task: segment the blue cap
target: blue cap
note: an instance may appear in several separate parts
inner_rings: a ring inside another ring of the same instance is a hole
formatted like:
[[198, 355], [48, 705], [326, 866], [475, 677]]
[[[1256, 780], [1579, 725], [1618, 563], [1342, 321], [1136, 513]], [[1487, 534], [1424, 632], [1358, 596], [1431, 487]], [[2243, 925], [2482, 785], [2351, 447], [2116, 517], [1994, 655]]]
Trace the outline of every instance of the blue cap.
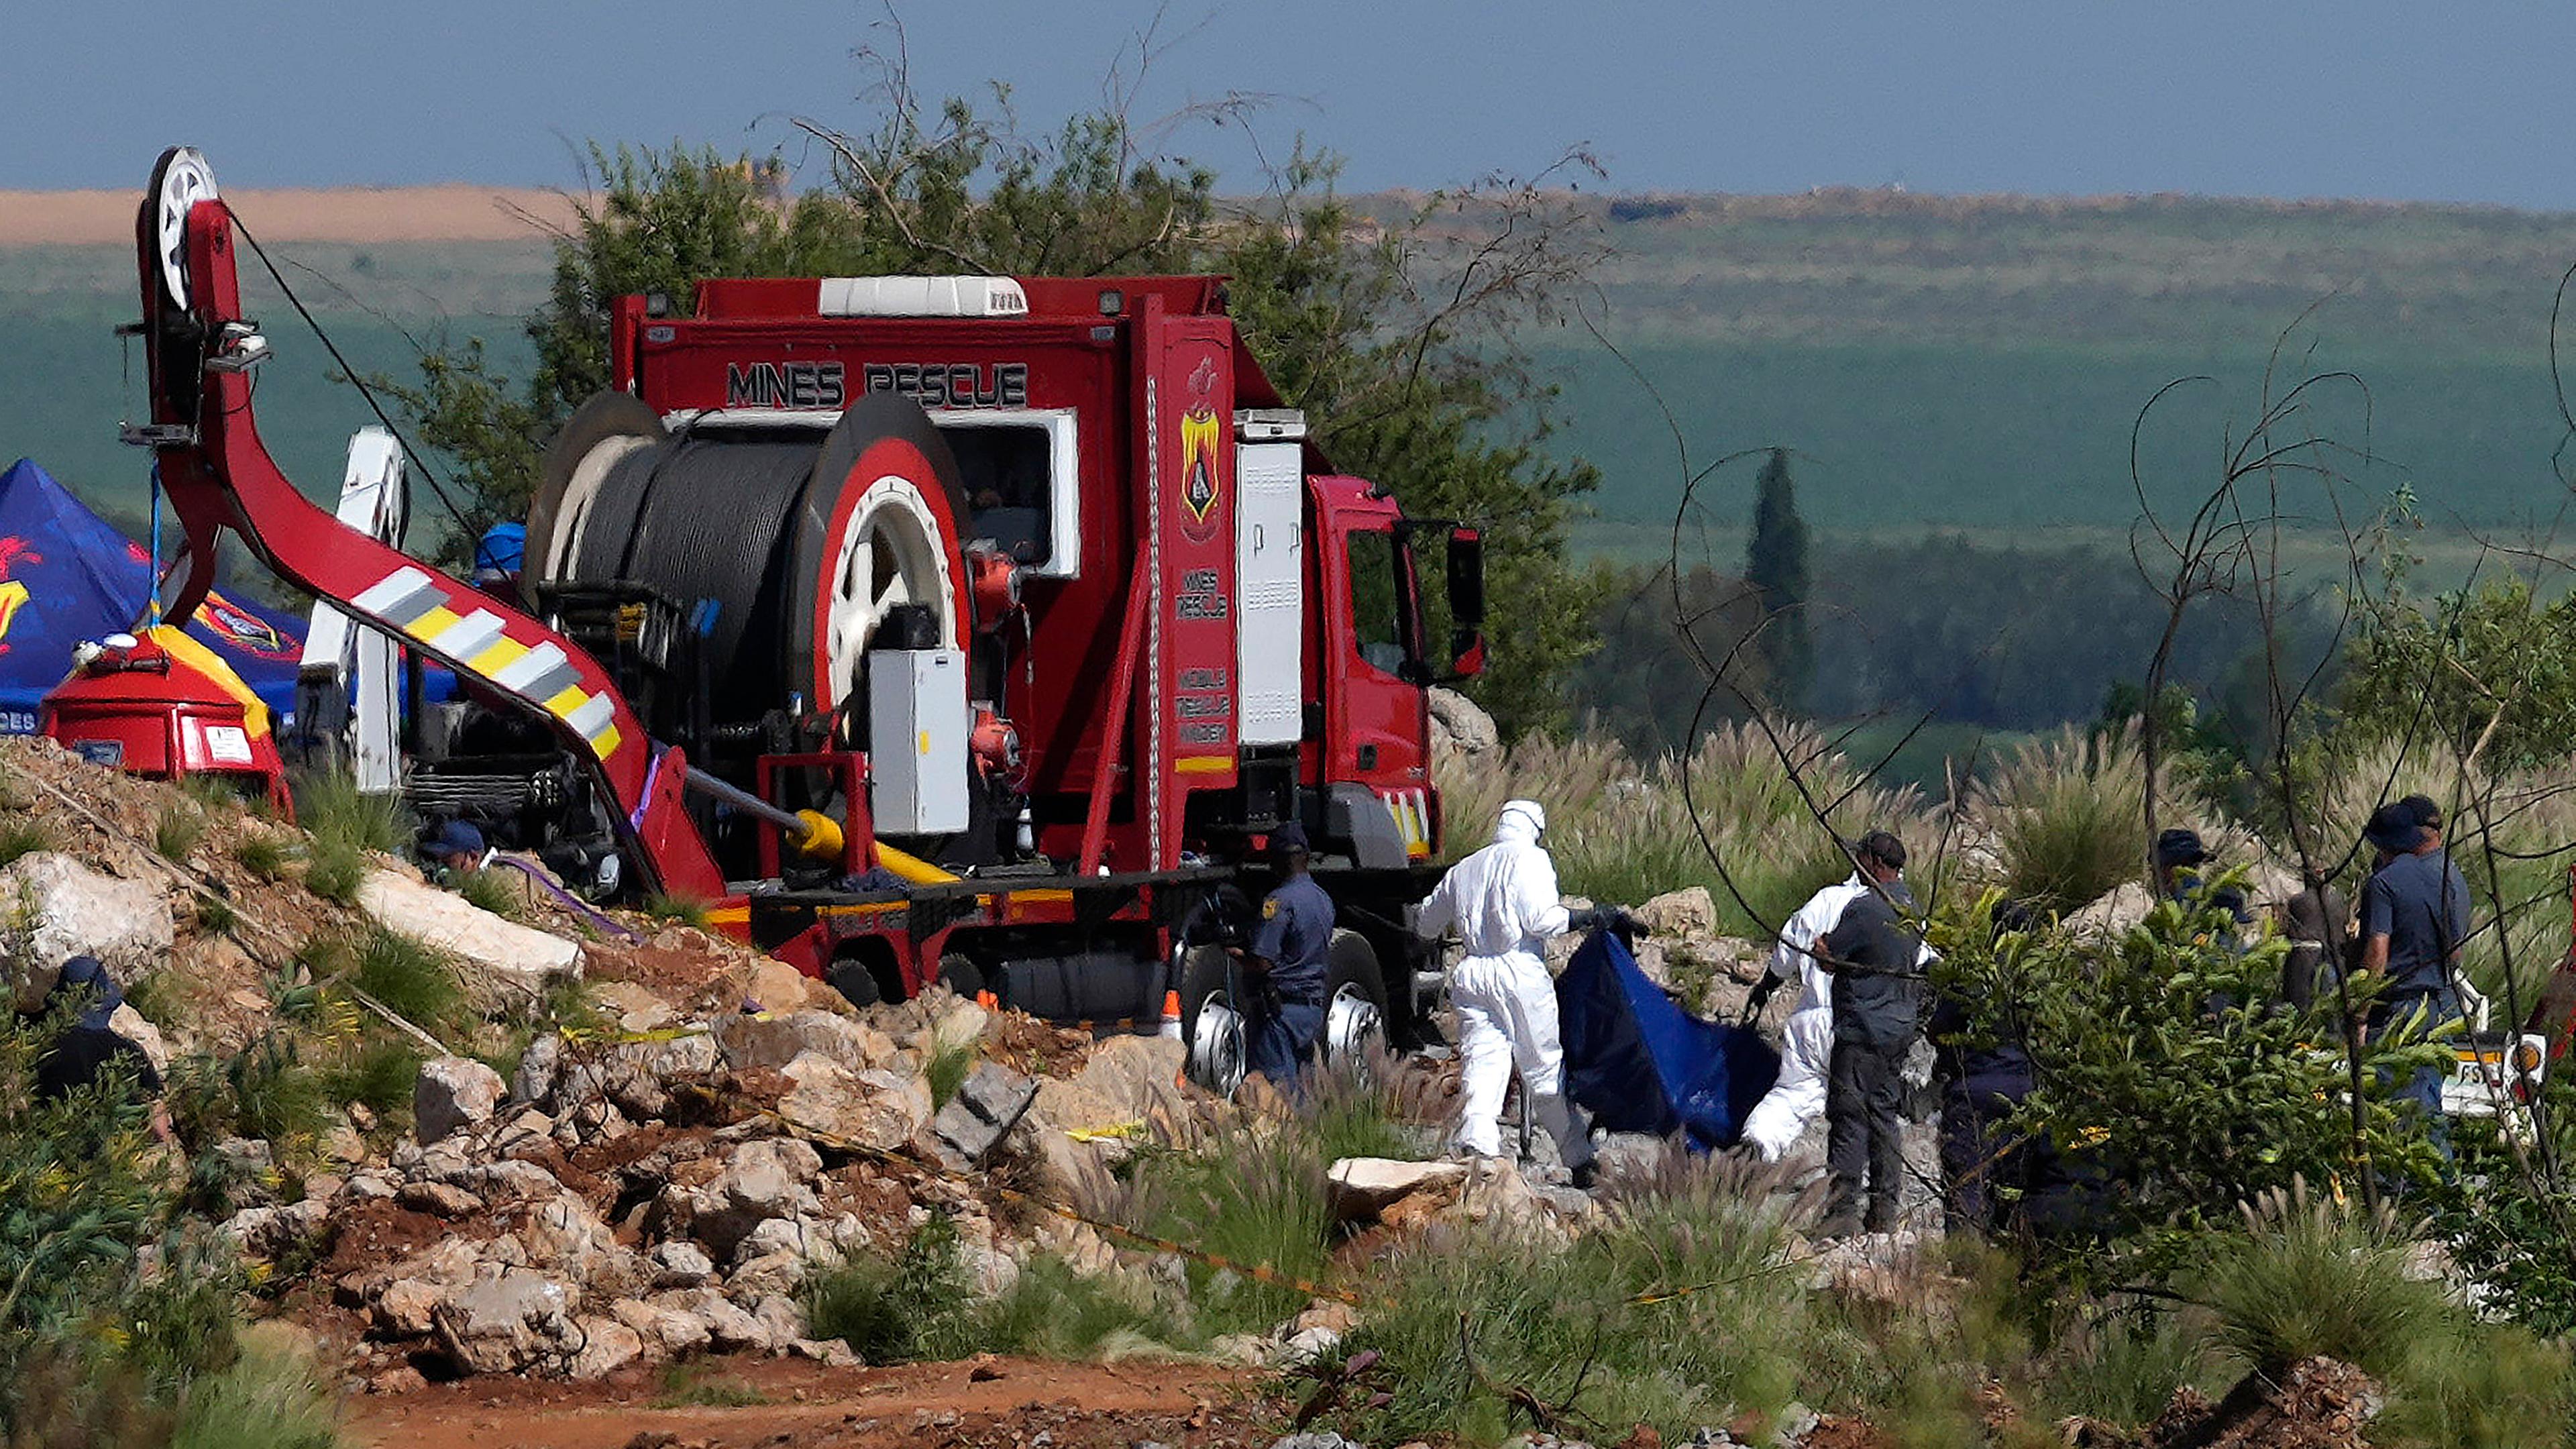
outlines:
[[452, 820], [445, 823], [424, 845], [424, 852], [431, 857], [440, 858], [459, 853], [480, 856], [486, 849], [485, 839], [477, 826], [462, 820]]
[[1274, 852], [1291, 850], [1306, 851], [1310, 849], [1310, 842], [1302, 823], [1293, 820], [1284, 823], [1272, 830], [1269, 835], [1269, 846]]
[[505, 573], [517, 573], [524, 565], [526, 526], [518, 522], [504, 522], [487, 529], [477, 543], [474, 564], [476, 571], [493, 570]]

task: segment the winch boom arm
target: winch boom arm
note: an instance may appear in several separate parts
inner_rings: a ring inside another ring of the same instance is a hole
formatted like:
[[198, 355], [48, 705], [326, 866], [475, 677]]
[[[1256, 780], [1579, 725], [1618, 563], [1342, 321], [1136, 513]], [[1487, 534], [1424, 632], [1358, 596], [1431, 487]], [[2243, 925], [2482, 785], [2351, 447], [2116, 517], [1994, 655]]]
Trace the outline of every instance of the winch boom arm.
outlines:
[[[267, 350], [241, 309], [232, 218], [193, 151], [166, 153], [137, 222], [153, 427], [129, 431], [129, 440], [154, 447], [166, 493], [185, 534], [189, 571], [171, 604], [174, 617], [187, 618], [212, 585], [218, 533], [228, 527], [273, 572], [472, 679], [533, 709], [614, 800], [618, 830], [652, 886], [709, 900], [725, 894], [724, 878], [682, 802], [688, 767], [679, 749], [657, 751], [604, 669], [579, 646], [526, 614], [346, 525], [301, 495], [271, 460], [252, 420], [252, 369]], [[164, 181], [184, 165], [195, 189]]]

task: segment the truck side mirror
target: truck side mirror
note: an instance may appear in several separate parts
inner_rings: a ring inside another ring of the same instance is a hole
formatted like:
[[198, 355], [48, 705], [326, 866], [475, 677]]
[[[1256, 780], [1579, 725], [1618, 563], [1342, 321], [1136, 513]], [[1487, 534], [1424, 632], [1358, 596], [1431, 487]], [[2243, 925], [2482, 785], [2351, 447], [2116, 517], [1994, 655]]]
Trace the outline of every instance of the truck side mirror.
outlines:
[[1485, 667], [1485, 647], [1481, 629], [1485, 608], [1481, 535], [1474, 527], [1458, 526], [1451, 528], [1447, 549], [1445, 574], [1452, 631], [1450, 675], [1458, 679], [1480, 676]]

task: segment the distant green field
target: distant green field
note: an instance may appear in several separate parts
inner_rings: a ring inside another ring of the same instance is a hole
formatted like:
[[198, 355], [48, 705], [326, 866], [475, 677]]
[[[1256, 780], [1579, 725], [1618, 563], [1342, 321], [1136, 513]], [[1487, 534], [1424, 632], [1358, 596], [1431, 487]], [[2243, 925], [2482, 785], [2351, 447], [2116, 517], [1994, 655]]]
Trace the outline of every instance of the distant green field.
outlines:
[[[1804, 511], [1820, 533], [1915, 537], [1927, 526], [2023, 543], [2118, 540], [2137, 512], [2128, 469], [2130, 429], [2143, 402], [2170, 379], [2206, 371], [2220, 382], [2179, 395], [2145, 436], [2151, 498], [2168, 507], [2207, 488], [2223, 443], [2252, 420], [2273, 341], [2310, 309], [2275, 385], [2323, 368], [2351, 368], [2369, 390], [2333, 389], [2307, 422], [2347, 446], [2348, 504], [2367, 510], [2400, 486], [2411, 488], [2443, 549], [2456, 551], [2459, 526], [2493, 530], [2552, 515], [2565, 496], [2548, 466], [2561, 430], [2547, 375], [2546, 328], [2552, 287], [2576, 253], [2576, 216], [2459, 208], [2149, 198], [2107, 202], [1835, 192], [1806, 197], [1671, 197], [1588, 202], [1606, 248], [1594, 314], [1626, 362], [1571, 323], [1534, 338], [1542, 368], [1563, 385], [1555, 447], [1599, 463], [1606, 481], [1577, 540], [1585, 552], [1660, 558], [1682, 474], [1668, 408], [1696, 464], [1745, 447], [1791, 447]], [[130, 508], [142, 498], [141, 458], [114, 442], [116, 423], [140, 402], [110, 329], [133, 311], [133, 261], [122, 247], [0, 249], [0, 455], [34, 455], [99, 502]], [[278, 246], [291, 280], [361, 369], [408, 373], [414, 340], [484, 336], [507, 364], [525, 362], [516, 321], [544, 295], [548, 251], [537, 241]], [[371, 418], [265, 280], [245, 277], [278, 355], [262, 379], [261, 422], [282, 464], [317, 495], [334, 488], [346, 434]], [[1736, 529], [1748, 509], [1749, 467], [1704, 491], [1710, 526]], [[2311, 513], [2320, 497], [2309, 487], [2290, 506]]]
[[[2170, 380], [2203, 373], [2218, 379], [2171, 395], [2144, 427], [2140, 473], [2160, 509], [2188, 505], [2216, 485], [2220, 452], [2261, 413], [2263, 355], [2171, 351], [1762, 342], [1648, 346], [1625, 350], [1628, 366], [1599, 348], [1542, 354], [1563, 387], [1561, 448], [1592, 460], [1605, 475], [1595, 506], [1606, 523], [1668, 523], [1681, 496], [1684, 446], [1694, 471], [1738, 450], [1790, 447], [1803, 512], [1820, 529], [1880, 533], [1932, 526], [1973, 530], [2072, 527], [2124, 529], [2140, 509], [2131, 479], [2130, 438], [2144, 404]], [[2500, 527], [2550, 512], [2566, 495], [2548, 469], [2560, 433], [2545, 358], [2472, 360], [2324, 353], [2312, 366], [2350, 368], [2367, 386], [2322, 388], [2307, 424], [2346, 449], [2315, 454], [2344, 472], [2346, 505], [2367, 511], [2400, 486], [2410, 486], [2428, 523]], [[1748, 517], [1754, 461], [1713, 476], [1695, 496], [1720, 525]], [[2325, 492], [2285, 474], [2285, 506], [2324, 522]], [[2305, 428], [2276, 435], [2283, 444], [2307, 437]]]
[[[99, 508], [129, 516], [143, 509], [149, 458], [117, 441], [118, 426], [142, 409], [139, 345], [113, 335], [139, 308], [132, 253], [120, 247], [0, 248], [0, 468], [20, 456], [31, 456]], [[528, 354], [517, 319], [542, 296], [546, 252], [536, 244], [475, 243], [386, 246], [272, 246], [291, 284], [358, 370], [409, 376], [419, 342], [482, 336], [515, 364]], [[244, 255], [244, 294], [275, 351], [260, 373], [257, 399], [262, 433], [280, 464], [310, 495], [336, 497], [349, 433], [374, 419], [355, 389], [334, 380], [335, 366], [265, 275]]]

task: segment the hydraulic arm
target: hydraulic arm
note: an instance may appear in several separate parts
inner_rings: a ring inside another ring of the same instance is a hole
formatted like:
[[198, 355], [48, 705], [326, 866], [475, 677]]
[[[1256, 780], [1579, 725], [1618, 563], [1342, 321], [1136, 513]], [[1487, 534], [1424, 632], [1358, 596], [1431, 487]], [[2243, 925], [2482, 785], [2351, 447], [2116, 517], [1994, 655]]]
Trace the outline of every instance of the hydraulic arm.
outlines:
[[213, 583], [218, 536], [229, 529], [274, 573], [537, 713], [613, 802], [617, 829], [647, 884], [709, 899], [724, 894], [725, 881], [682, 801], [688, 767], [679, 749], [656, 749], [602, 667], [579, 646], [505, 601], [493, 598], [343, 523], [305, 498], [277, 469], [258, 434], [252, 412], [253, 374], [268, 348], [240, 304], [234, 220], [195, 150], [175, 147], [161, 158], [138, 222], [151, 424], [128, 430], [128, 440], [155, 450], [162, 481], [184, 535], [187, 574], [169, 603], [175, 617], [188, 618]]

